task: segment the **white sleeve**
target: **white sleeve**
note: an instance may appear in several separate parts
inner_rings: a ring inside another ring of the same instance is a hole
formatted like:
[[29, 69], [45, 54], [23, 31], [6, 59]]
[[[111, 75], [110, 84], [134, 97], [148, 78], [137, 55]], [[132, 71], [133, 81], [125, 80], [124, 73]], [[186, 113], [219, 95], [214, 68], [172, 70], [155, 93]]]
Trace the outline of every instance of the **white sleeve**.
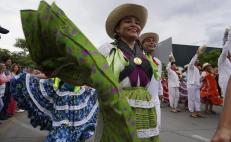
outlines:
[[218, 65], [220, 65], [226, 60], [228, 53], [231, 49], [231, 32], [229, 32], [228, 39], [228, 40], [224, 45], [222, 51], [222, 52], [219, 57], [218, 60]]
[[160, 79], [159, 81], [159, 87], [158, 94], [159, 96], [163, 96], [163, 87]]
[[160, 74], [161, 77], [162, 75], [162, 64], [161, 61], [158, 67], [158, 71]]
[[169, 71], [171, 67], [171, 63], [169, 62], [166, 67], [167, 71]]
[[195, 56], [194, 54], [194, 56], [191, 60], [188, 67], [191, 71], [194, 67], [194, 65], [198, 57], [197, 53]]
[[106, 57], [108, 56], [110, 52], [113, 47], [113, 45], [109, 43], [105, 43], [99, 47], [98, 50], [100, 53]]
[[[158, 63], [158, 71], [160, 75], [161, 78], [162, 75], [162, 65], [161, 61], [157, 58], [154, 57], [154, 58]], [[163, 89], [162, 84], [160, 79], [158, 82], [158, 87], [159, 85], [158, 90], [158, 95], [161, 96], [163, 95]]]

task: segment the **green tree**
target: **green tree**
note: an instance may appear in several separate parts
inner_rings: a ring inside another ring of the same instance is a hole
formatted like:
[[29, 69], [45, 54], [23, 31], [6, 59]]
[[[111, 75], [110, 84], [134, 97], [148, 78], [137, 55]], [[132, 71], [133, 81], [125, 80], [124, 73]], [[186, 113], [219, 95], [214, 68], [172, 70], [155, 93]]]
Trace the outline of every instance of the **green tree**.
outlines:
[[25, 39], [19, 38], [17, 38], [16, 40], [16, 44], [15, 42], [14, 46], [23, 50], [22, 51], [20, 54], [24, 54], [25, 55], [29, 53], [28, 50], [28, 48], [27, 48]]
[[12, 52], [11, 54], [11, 58], [13, 62], [19, 64], [21, 66], [25, 66], [23, 67], [27, 66], [31, 67], [36, 68], [36, 64], [34, 63], [30, 57], [30, 55], [24, 55], [24, 53], [20, 52]]
[[217, 65], [218, 59], [221, 53], [220, 50], [216, 49], [212, 50], [208, 52], [206, 52], [199, 57], [201, 64], [205, 63], [206, 62], [210, 63], [213, 67], [217, 67]]
[[35, 65], [37, 64], [33, 62], [31, 58], [27, 48], [26, 45], [26, 41], [24, 39], [18, 38], [17, 40], [16, 38], [16, 43], [13, 45], [16, 47], [22, 49], [22, 51], [16, 52], [10, 52], [10, 51], [6, 49], [1, 49], [0, 47], [0, 61], [3, 62], [3, 60], [7, 58], [11, 58], [14, 64], [15, 63], [16, 63], [20, 65], [21, 66], [29, 66], [34, 68], [38, 67]]
[[35, 68], [36, 68], [36, 64], [33, 62], [31, 58], [26, 44], [26, 40], [21, 38], [17, 38], [16, 40], [16, 44], [15, 42], [14, 46], [23, 50], [19, 52], [14, 52], [10, 55], [12, 55], [12, 60], [21, 65], [22, 66], [29, 66]]
[[6, 49], [1, 49], [0, 47], [0, 62], [5, 62], [3, 60], [9, 57], [11, 57], [11, 52], [10, 51]]

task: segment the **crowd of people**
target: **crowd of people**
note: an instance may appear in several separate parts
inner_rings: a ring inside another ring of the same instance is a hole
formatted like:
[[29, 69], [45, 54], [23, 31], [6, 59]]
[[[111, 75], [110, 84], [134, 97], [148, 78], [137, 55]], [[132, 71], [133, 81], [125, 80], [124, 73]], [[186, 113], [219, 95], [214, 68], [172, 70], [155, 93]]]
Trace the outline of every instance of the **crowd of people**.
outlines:
[[19, 64], [15, 63], [12, 63], [12, 61], [8, 56], [7, 58], [1, 59], [2, 63], [0, 63], [0, 120], [6, 120], [14, 115], [15, 115], [16, 112], [24, 112], [24, 110], [19, 108], [16, 101], [12, 95], [10, 90], [10, 83], [11, 79], [23, 72], [29, 73], [34, 75], [38, 75], [42, 73], [39, 70], [31, 68], [32, 67], [25, 67], [21, 68]]
[[[223, 105], [223, 99], [225, 93], [221, 94], [218, 87], [222, 86], [223, 88], [223, 84], [219, 84], [217, 79], [219, 74], [217, 73], [216, 68], [213, 68], [211, 64], [205, 63], [201, 66], [200, 62], [198, 58], [205, 50], [207, 46], [200, 46], [195, 56], [191, 60], [189, 64], [185, 65], [183, 70], [180, 70], [177, 68], [175, 60], [172, 53], [169, 58], [169, 62], [167, 66], [167, 76], [163, 76], [162, 82], [164, 90], [163, 96], [166, 100], [165, 101], [169, 102], [172, 112], [181, 112], [177, 107], [179, 102], [183, 103], [184, 107], [191, 112], [191, 116], [195, 118], [199, 117], [203, 117], [201, 113], [201, 103], [205, 104], [204, 113], [209, 114], [215, 114], [215, 111], [213, 109], [213, 105]], [[222, 52], [221, 57], [224, 53]]]
[[[189, 111], [191, 117], [196, 118], [204, 117], [202, 113], [201, 103], [205, 103], [204, 114], [213, 114], [217, 113], [213, 109], [213, 105], [222, 105], [224, 99], [229, 76], [231, 75], [231, 57], [229, 51], [231, 47], [231, 30], [226, 30], [224, 40], [223, 50], [218, 60], [218, 72], [208, 63], [201, 64], [197, 57], [205, 52], [205, 46], [199, 47], [197, 51], [189, 63], [182, 71], [177, 67], [177, 62], [172, 54], [169, 57], [169, 62], [166, 68], [167, 76], [162, 76], [162, 64], [160, 60], [155, 57], [155, 50], [159, 41], [159, 34], [152, 32], [140, 34], [146, 23], [148, 18], [148, 12], [146, 8], [140, 5], [134, 4], [124, 4], [114, 9], [109, 15], [106, 22], [106, 31], [109, 37], [113, 39], [113, 43], [108, 43], [102, 46], [97, 50], [87, 39], [84, 35], [66, 16], [55, 4], [49, 5], [46, 2], [42, 1], [38, 10], [31, 13], [31, 11], [22, 11], [21, 15], [23, 28], [27, 43], [32, 59], [43, 68], [43, 73], [39, 71], [28, 68], [21, 70], [19, 64], [12, 64], [11, 59], [6, 59], [4, 63], [0, 63], [0, 100], [1, 120], [6, 119], [14, 114], [17, 107], [28, 111], [33, 127], [40, 126], [43, 130], [50, 130], [45, 142], [64, 141], [68, 142], [79, 141], [84, 141], [95, 136], [95, 141], [133, 141], [156, 142], [161, 141], [159, 137], [161, 120], [161, 102], [168, 102], [173, 113], [177, 113], [181, 111], [178, 105], [181, 101]], [[215, 80], [217, 74], [219, 74], [219, 81]], [[219, 93], [219, 85], [221, 89], [221, 93]], [[69, 27], [64, 30], [63, 27]], [[46, 44], [43, 38], [46, 38]], [[42, 19], [46, 16], [46, 20]]]

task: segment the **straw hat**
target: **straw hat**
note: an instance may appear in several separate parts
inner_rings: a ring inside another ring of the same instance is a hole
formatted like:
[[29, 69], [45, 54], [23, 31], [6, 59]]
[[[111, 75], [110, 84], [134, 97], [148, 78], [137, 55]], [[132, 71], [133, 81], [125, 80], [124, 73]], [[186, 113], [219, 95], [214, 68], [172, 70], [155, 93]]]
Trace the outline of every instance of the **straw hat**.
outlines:
[[134, 4], [124, 4], [115, 8], [109, 15], [106, 21], [106, 31], [109, 36], [109, 37], [114, 38], [115, 28], [122, 18], [129, 16], [133, 16], [139, 19], [140, 21], [141, 30], [143, 29], [146, 23], [148, 15], [147, 9], [144, 7], [140, 5]]
[[206, 67], [211, 66], [211, 64], [206, 62], [207, 63], [204, 63], [202, 67], [203, 69], [203, 71]]
[[143, 33], [139, 38], [140, 43], [144, 43], [142, 42], [147, 38], [151, 37], [155, 39], [154, 40], [157, 44], [159, 41], [159, 35], [157, 33], [149, 32], [147, 33]]
[[189, 65], [190, 64], [186, 64], [184, 67], [184, 69], [187, 69]]

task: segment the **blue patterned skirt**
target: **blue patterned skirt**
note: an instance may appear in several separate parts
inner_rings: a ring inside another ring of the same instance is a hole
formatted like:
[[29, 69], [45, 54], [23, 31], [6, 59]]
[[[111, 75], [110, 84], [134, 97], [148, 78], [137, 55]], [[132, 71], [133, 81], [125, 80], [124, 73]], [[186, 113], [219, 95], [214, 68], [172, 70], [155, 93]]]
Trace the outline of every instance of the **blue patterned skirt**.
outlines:
[[29, 74], [24, 73], [14, 77], [11, 81], [11, 92], [18, 104], [20, 108], [24, 109], [28, 111], [28, 116], [31, 120], [32, 127], [40, 126], [40, 130], [49, 130], [49, 134], [44, 142], [77, 142], [84, 141], [89, 138], [94, 134], [96, 123], [96, 115], [98, 111], [98, 107], [97, 96], [95, 89], [88, 87], [81, 87], [77, 93], [70, 90], [64, 86], [57, 90], [53, 88], [54, 81], [50, 79], [40, 79]]

